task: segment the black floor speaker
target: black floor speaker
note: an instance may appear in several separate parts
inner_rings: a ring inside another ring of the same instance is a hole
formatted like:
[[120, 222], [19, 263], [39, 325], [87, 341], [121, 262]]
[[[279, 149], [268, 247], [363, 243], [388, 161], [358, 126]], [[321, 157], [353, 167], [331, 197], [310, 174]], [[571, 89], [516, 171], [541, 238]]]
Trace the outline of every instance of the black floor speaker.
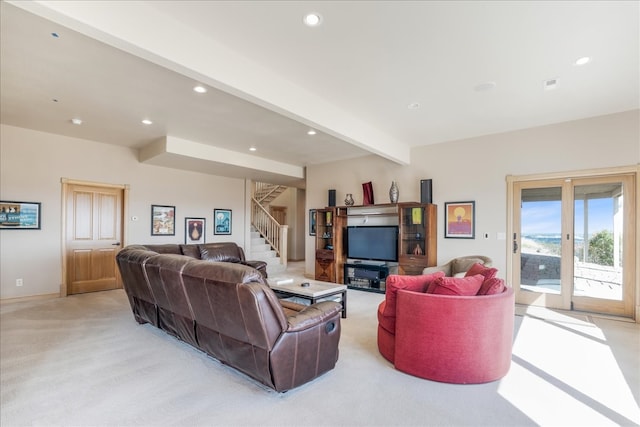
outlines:
[[424, 179], [420, 181], [420, 185], [421, 203], [424, 204], [431, 204], [432, 202], [432, 180], [430, 179]]
[[328, 191], [328, 206], [332, 207], [336, 206], [336, 191], [335, 189], [331, 189], [329, 190]]

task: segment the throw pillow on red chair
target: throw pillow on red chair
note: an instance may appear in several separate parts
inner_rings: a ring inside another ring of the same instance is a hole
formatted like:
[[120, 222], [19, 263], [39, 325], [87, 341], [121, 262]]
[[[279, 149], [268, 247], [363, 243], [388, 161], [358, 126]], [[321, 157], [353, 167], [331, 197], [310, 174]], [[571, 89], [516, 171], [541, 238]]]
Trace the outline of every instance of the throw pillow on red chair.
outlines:
[[503, 292], [505, 287], [504, 280], [496, 277], [488, 279], [484, 280], [484, 281], [477, 294], [478, 295], [490, 295], [497, 294]]
[[466, 272], [465, 277], [473, 276], [479, 274], [481, 274], [486, 279], [490, 279], [495, 277], [498, 271], [497, 268], [487, 267], [478, 263], [476, 263], [471, 266], [471, 268]]
[[385, 302], [385, 306], [382, 314], [387, 317], [391, 317], [395, 318], [396, 314], [396, 302], [398, 290], [406, 290], [424, 293], [432, 282], [437, 279], [444, 276], [444, 272], [439, 271], [434, 273], [426, 275], [411, 276], [401, 275], [389, 275], [386, 281]]
[[462, 278], [448, 277], [441, 277], [433, 281], [427, 290], [427, 293], [445, 295], [454, 295], [473, 296], [477, 294], [484, 281], [484, 276], [478, 274], [476, 275]]

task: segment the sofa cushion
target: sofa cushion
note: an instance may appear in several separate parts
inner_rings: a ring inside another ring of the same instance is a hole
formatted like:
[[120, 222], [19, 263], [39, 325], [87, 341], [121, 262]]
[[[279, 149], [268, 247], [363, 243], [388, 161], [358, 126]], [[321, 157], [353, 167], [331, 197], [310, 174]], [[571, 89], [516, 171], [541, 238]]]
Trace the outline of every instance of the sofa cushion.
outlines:
[[179, 245], [175, 244], [154, 244], [150, 245], [144, 245], [147, 249], [156, 252], [160, 254], [176, 254], [180, 255], [181, 251]]
[[398, 290], [406, 290], [418, 292], [425, 292], [429, 285], [436, 279], [444, 276], [444, 272], [440, 271], [431, 274], [414, 276], [400, 275], [391, 275], [387, 277], [386, 284], [385, 299], [386, 303], [384, 308], [383, 315], [389, 317], [395, 317], [396, 313], [396, 302]]
[[497, 294], [503, 292], [505, 287], [504, 280], [496, 277], [492, 277], [484, 280], [477, 294], [478, 295], [490, 295]]
[[465, 273], [465, 277], [480, 274], [486, 279], [494, 278], [498, 272], [497, 268], [487, 267], [482, 264], [478, 263], [474, 263], [469, 270]]
[[427, 290], [427, 293], [446, 295], [458, 295], [471, 296], [477, 294], [484, 280], [484, 276], [479, 274], [472, 276], [468, 276], [463, 278], [445, 277], [440, 277], [433, 281]]
[[465, 272], [469, 270], [473, 265], [477, 263], [482, 265], [484, 262], [481, 258], [464, 257], [461, 258], [457, 258], [452, 260], [451, 271], [452, 275], [459, 272]]
[[180, 248], [183, 255], [188, 256], [192, 258], [199, 259], [201, 259], [199, 246], [195, 244], [183, 244], [185, 245], [180, 245]]
[[221, 262], [239, 263], [245, 261], [241, 257], [239, 249], [235, 243], [227, 242], [223, 242], [219, 243], [215, 243], [200, 245], [200, 256], [202, 260]]

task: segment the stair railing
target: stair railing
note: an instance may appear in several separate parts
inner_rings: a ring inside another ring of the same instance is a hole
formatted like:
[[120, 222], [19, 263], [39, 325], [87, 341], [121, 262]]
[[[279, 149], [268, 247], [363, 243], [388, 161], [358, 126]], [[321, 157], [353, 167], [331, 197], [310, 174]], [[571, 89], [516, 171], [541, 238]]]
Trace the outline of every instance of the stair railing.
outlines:
[[288, 226], [279, 224], [259, 202], [256, 198], [251, 197], [251, 223], [269, 245], [273, 248], [280, 258], [280, 263], [286, 267], [287, 263], [287, 244]]
[[267, 204], [271, 200], [272, 200], [284, 191], [288, 187], [279, 185], [260, 182], [254, 182], [254, 196], [259, 204]]

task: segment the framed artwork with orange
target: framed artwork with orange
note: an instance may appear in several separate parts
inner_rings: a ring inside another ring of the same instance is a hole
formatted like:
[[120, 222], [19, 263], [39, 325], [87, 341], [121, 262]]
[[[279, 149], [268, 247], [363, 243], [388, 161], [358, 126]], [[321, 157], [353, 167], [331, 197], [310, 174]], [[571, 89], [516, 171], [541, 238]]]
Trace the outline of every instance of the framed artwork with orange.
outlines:
[[458, 238], [475, 239], [475, 201], [466, 201], [464, 202], [444, 202], [445, 216], [445, 238]]

